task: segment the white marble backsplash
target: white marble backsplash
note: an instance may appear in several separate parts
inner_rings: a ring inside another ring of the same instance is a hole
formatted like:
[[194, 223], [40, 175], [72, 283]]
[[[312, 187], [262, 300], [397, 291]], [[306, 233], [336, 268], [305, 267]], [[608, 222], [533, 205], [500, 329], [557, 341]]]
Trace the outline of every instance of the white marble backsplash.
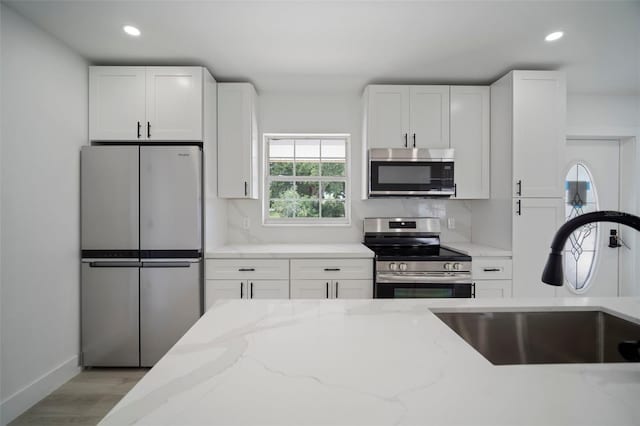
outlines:
[[[361, 242], [363, 237], [362, 226], [364, 217], [437, 217], [441, 219], [442, 240], [448, 242], [468, 242], [471, 238], [471, 209], [470, 202], [459, 200], [419, 199], [380, 199], [366, 200], [352, 199], [351, 224], [347, 226], [266, 226], [262, 224], [262, 200], [230, 200], [228, 204], [228, 244], [305, 243], [346, 243]], [[447, 218], [455, 218], [455, 229], [447, 229]], [[249, 229], [243, 229], [244, 217], [249, 217]]]

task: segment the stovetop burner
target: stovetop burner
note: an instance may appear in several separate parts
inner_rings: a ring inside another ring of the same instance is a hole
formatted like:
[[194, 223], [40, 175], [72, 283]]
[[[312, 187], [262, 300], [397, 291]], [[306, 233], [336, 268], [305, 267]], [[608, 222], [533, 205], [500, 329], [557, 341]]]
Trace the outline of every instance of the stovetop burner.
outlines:
[[438, 218], [366, 218], [364, 223], [365, 233], [364, 244], [376, 253], [376, 259], [382, 261], [471, 261], [471, 257], [453, 250], [441, 247], [439, 234], [440, 230], [440, 222]]

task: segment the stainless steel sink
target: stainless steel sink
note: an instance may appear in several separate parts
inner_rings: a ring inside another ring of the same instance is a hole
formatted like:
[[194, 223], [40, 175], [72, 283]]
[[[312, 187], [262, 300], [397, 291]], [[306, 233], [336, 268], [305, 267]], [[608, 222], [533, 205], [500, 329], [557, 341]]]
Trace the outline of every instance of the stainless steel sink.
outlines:
[[520, 364], [575, 363], [603, 363], [626, 362], [618, 350], [619, 342], [640, 340], [640, 325], [602, 311], [568, 311], [526, 312], [445, 312], [433, 313], [492, 363], [497, 365]]

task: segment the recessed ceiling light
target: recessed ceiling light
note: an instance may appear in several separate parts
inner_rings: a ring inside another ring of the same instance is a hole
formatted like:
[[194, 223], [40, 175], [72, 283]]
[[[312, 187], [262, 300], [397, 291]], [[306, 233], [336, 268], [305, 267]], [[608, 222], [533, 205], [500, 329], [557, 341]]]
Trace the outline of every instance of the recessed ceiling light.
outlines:
[[136, 36], [140, 36], [141, 32], [139, 29], [133, 26], [127, 25], [126, 24], [123, 28], [124, 32], [131, 36], [138, 37]]
[[561, 31], [557, 31], [549, 34], [545, 37], [545, 40], [549, 42], [558, 40], [559, 39], [563, 37], [563, 32]]

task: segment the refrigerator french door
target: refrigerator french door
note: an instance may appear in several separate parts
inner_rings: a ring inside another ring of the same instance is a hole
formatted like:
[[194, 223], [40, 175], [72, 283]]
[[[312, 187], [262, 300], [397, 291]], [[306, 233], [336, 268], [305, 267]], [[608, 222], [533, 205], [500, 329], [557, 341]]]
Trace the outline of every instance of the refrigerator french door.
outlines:
[[196, 322], [202, 312], [202, 216], [201, 149], [196, 146], [122, 146], [84, 146], [81, 153], [82, 282], [82, 357], [84, 366], [151, 366]]

